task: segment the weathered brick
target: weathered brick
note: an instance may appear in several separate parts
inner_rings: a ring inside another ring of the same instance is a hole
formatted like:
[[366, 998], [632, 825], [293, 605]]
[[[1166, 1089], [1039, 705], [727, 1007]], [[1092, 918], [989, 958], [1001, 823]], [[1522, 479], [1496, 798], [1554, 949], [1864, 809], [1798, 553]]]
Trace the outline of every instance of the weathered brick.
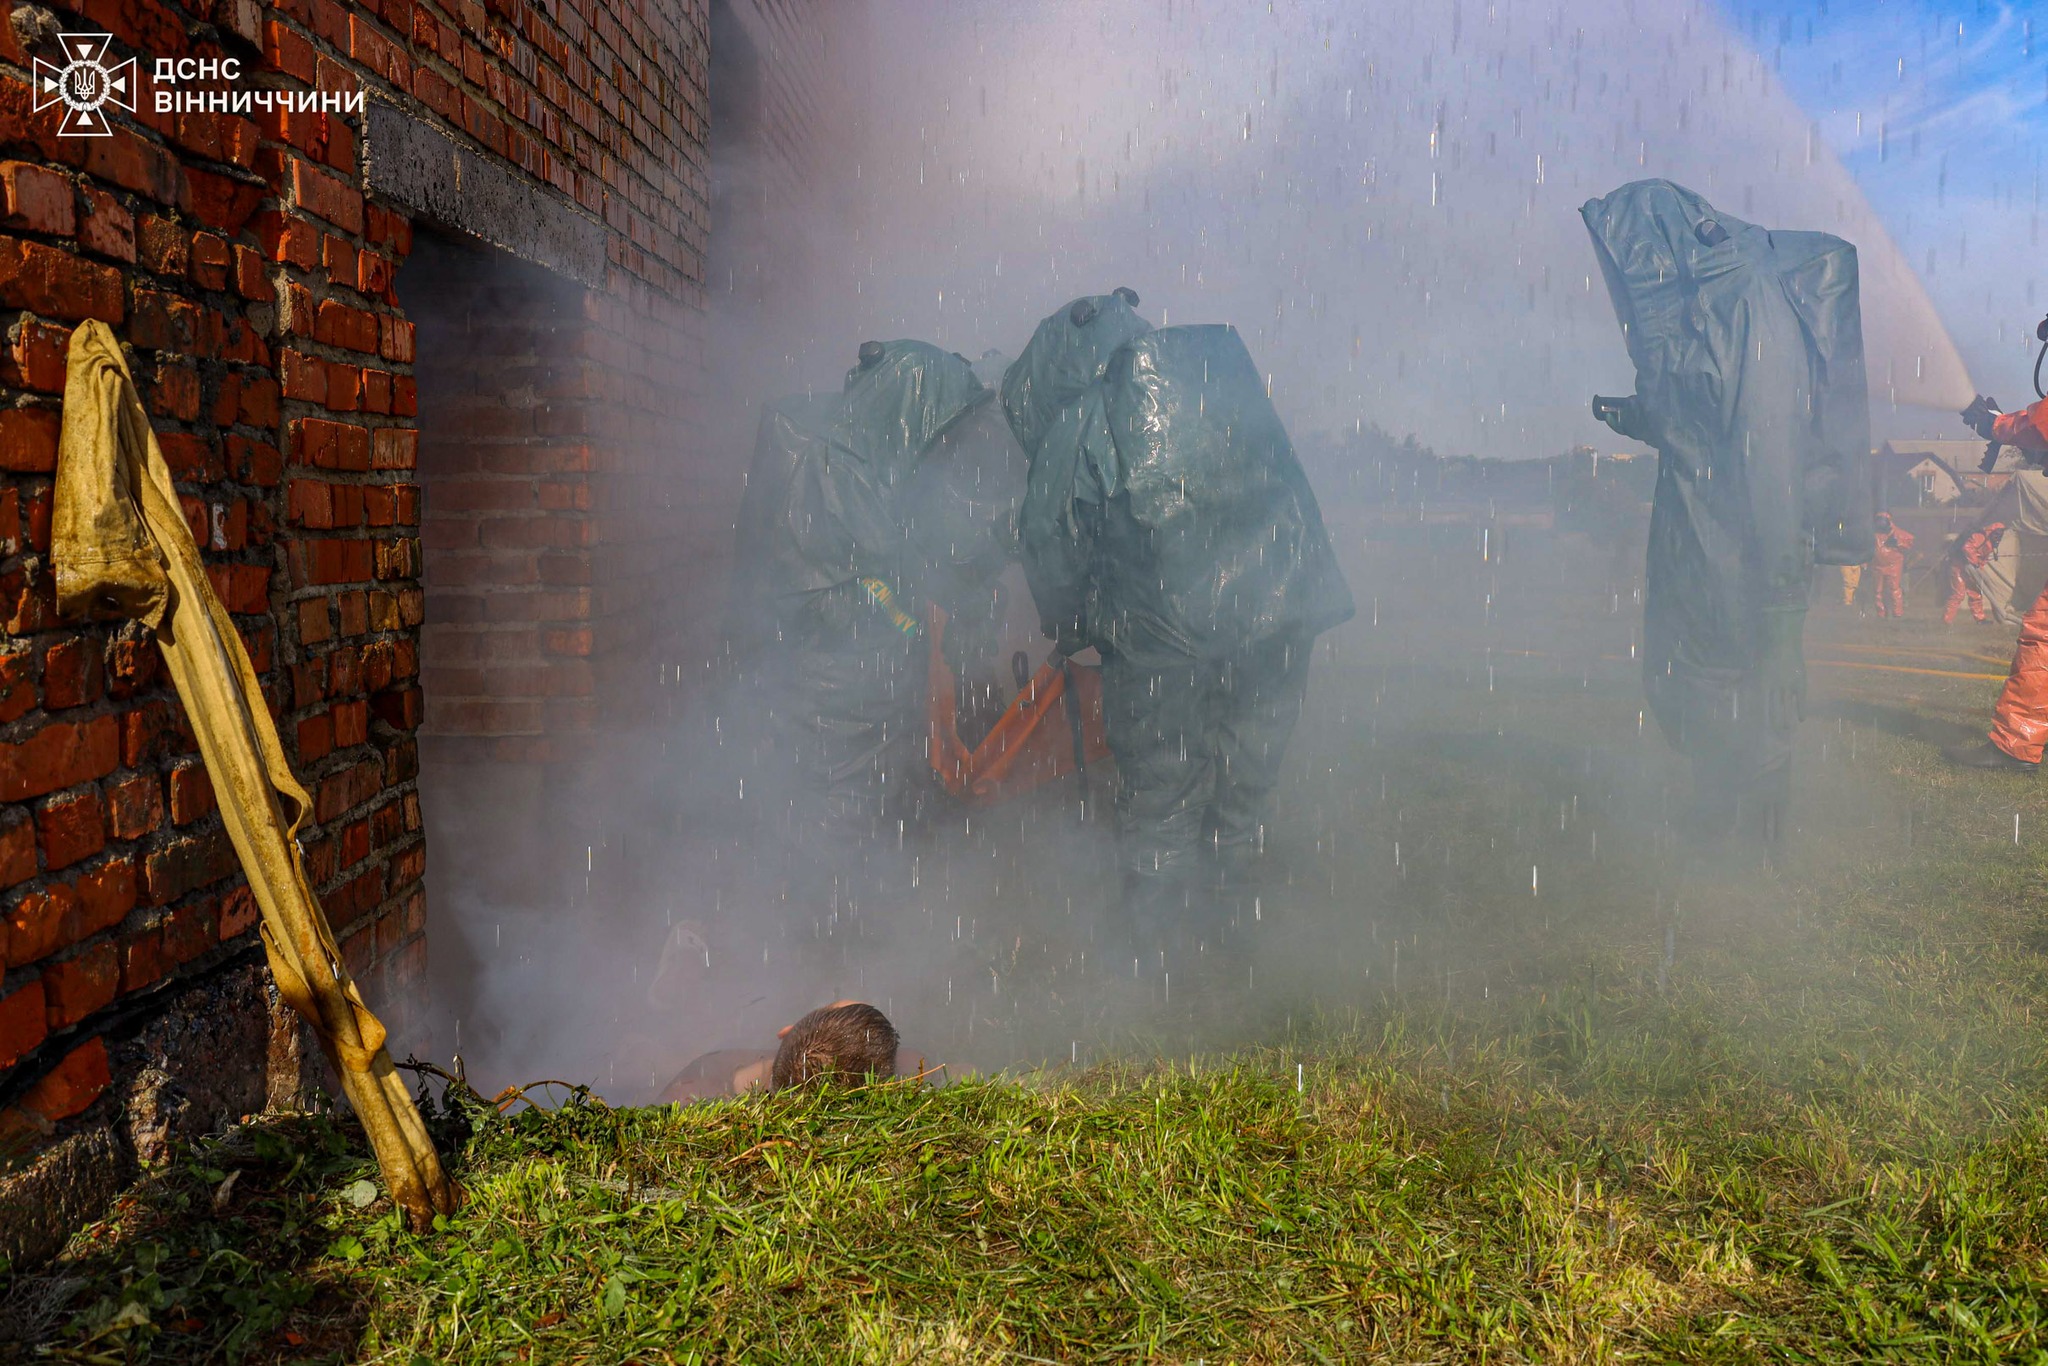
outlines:
[[362, 389], [360, 402], [363, 411], [370, 414], [387, 415], [392, 411], [393, 376], [386, 372], [366, 367], [362, 372]]
[[[8, 383], [24, 388], [50, 394], [61, 393], [65, 385], [66, 357], [69, 333], [67, 329], [25, 319], [14, 328], [10, 336], [3, 376]], [[50, 468], [54, 468], [54, 442]]]
[[44, 707], [48, 710], [59, 710], [88, 704], [99, 699], [103, 691], [100, 652], [97, 642], [87, 638], [74, 638], [51, 646], [45, 653], [43, 681]]
[[99, 779], [114, 770], [121, 756], [121, 725], [113, 715], [104, 715], [80, 723], [51, 722], [25, 741], [0, 745], [0, 801], [18, 801]]
[[370, 541], [326, 538], [303, 538], [291, 543], [290, 548], [296, 583], [306, 586], [327, 585], [365, 581], [372, 577], [374, 543]]
[[[163, 431], [158, 434], [159, 446], [175, 478], [192, 482], [215, 482], [225, 477], [224, 461], [209, 436], [194, 433]], [[203, 542], [203, 519], [194, 535]]]
[[355, 647], [344, 645], [327, 655], [328, 694], [338, 696], [351, 696], [362, 690], [363, 684], [362, 653]]
[[125, 639], [117, 637], [107, 642], [104, 658], [104, 670], [108, 695], [118, 700], [124, 700], [149, 687], [156, 677], [160, 658], [158, 647], [150, 640]]
[[134, 217], [113, 196], [88, 185], [83, 192], [85, 213], [77, 221], [78, 242], [85, 250], [132, 264], [137, 256]]
[[120, 271], [50, 245], [0, 236], [0, 302], [47, 316], [72, 321], [95, 318], [117, 325], [124, 321], [125, 311]]
[[172, 219], [146, 215], [139, 224], [137, 234], [138, 260], [145, 268], [155, 274], [182, 277], [188, 272], [190, 247], [188, 233]]
[[192, 352], [200, 334], [200, 309], [189, 300], [158, 290], [138, 288], [135, 292], [133, 314], [130, 326], [130, 340], [135, 346], [182, 352]]
[[379, 353], [384, 359], [403, 364], [410, 364], [414, 362], [415, 324], [387, 314], [379, 317]]
[[369, 468], [384, 470], [413, 469], [417, 466], [418, 433], [413, 429], [390, 427], [376, 428], [372, 436], [372, 450]]
[[152, 763], [167, 751], [172, 725], [169, 706], [160, 701], [150, 701], [123, 715], [121, 722], [120, 760], [123, 767], [140, 768]]
[[54, 883], [23, 893], [4, 917], [4, 931], [0, 936], [7, 946], [6, 962], [10, 966], [21, 966], [39, 961], [75, 940], [77, 901], [76, 892], [66, 884]]
[[275, 290], [267, 273], [265, 259], [261, 253], [252, 248], [237, 245], [233, 247], [235, 289], [240, 296], [251, 301], [270, 302], [275, 296]]
[[360, 367], [326, 360], [326, 408], [339, 412], [355, 412], [362, 409], [363, 372]]
[[354, 472], [367, 471], [371, 466], [372, 434], [361, 427], [326, 419], [302, 418], [291, 421], [292, 457], [297, 463], [323, 468]]
[[174, 201], [179, 172], [174, 158], [162, 148], [123, 128], [116, 128], [112, 136], [93, 139], [83, 150], [84, 167], [90, 175], [144, 195], [159, 203]]
[[98, 788], [88, 788], [81, 792], [50, 799], [36, 815], [37, 838], [45, 869], [54, 871], [96, 854], [105, 846], [106, 836], [102, 800]]
[[228, 612], [239, 615], [267, 614], [269, 608], [268, 587], [271, 571], [267, 566], [244, 564], [215, 564], [206, 566], [208, 578]]
[[300, 643], [309, 645], [322, 643], [333, 638], [334, 632], [328, 601], [324, 598], [310, 598], [296, 604]]
[[127, 857], [115, 857], [102, 861], [79, 875], [74, 885], [78, 900], [78, 921], [76, 932], [80, 938], [86, 938], [120, 923], [137, 904], [139, 895], [134, 861]]
[[184, 826], [209, 814], [215, 809], [215, 799], [209, 776], [203, 763], [188, 763], [174, 767], [169, 774], [170, 809], [173, 825]]
[[362, 635], [369, 629], [366, 594], [359, 590], [336, 594], [335, 603], [339, 614], [342, 637], [349, 638]]
[[[0, 888], [10, 887], [35, 876], [37, 872], [37, 849], [33, 821], [27, 812], [17, 808], [0, 811]], [[4, 942], [0, 942], [0, 958], [4, 958]], [[0, 941], [4, 941], [4, 931], [0, 931]]]
[[[197, 220], [230, 236], [239, 235], [267, 194], [265, 185], [204, 170], [187, 163], [181, 178], [180, 206]], [[209, 288], [225, 288], [225, 274], [221, 283], [205, 286]]]
[[235, 872], [238, 866], [232, 846], [222, 830], [209, 832], [172, 841], [150, 852], [145, 861], [144, 887], [147, 904], [161, 905], [174, 900], [197, 888], [206, 886]]
[[224, 942], [252, 930], [260, 918], [260, 909], [250, 889], [245, 885], [234, 889], [222, 898], [219, 922], [219, 938]]
[[204, 953], [219, 941], [219, 903], [213, 898], [209, 897], [178, 908], [165, 917], [161, 927], [164, 957], [171, 963], [180, 964], [188, 962]]
[[53, 409], [17, 407], [0, 410], [0, 471], [15, 473], [54, 473], [59, 414]]
[[265, 254], [270, 260], [309, 271], [318, 266], [322, 234], [316, 226], [302, 219], [277, 213], [266, 213], [255, 216], [254, 228]]
[[324, 712], [302, 719], [297, 723], [295, 736], [297, 761], [303, 765], [315, 764], [332, 752], [334, 745], [333, 721], [329, 713]]
[[337, 703], [333, 707], [331, 713], [333, 721], [333, 741], [336, 748], [343, 748], [364, 743], [368, 737], [368, 703], [361, 699]]
[[334, 486], [324, 481], [294, 478], [289, 481], [287, 487], [287, 519], [290, 523], [313, 529], [326, 529], [334, 527], [332, 500]]
[[[261, 441], [252, 441], [230, 433], [225, 442], [228, 460], [237, 477], [244, 482], [263, 487], [275, 487], [282, 481], [283, 469], [282, 455], [275, 447]], [[252, 420], [246, 410], [243, 415], [245, 420]]]
[[152, 414], [189, 422], [197, 420], [201, 409], [201, 391], [196, 366], [184, 363], [159, 363], [153, 383], [146, 386], [146, 394]]
[[[56, 628], [62, 624], [57, 613], [54, 577], [45, 563], [31, 562], [12, 571], [0, 573], [0, 638], [7, 634], [26, 635]], [[0, 791], [4, 793], [8, 763], [6, 746], [0, 744]]]
[[309, 85], [314, 81], [316, 73], [316, 55], [312, 44], [280, 19], [271, 19], [264, 24], [264, 45], [266, 61], [271, 66]]
[[190, 242], [188, 277], [203, 289], [218, 290], [226, 288], [229, 272], [232, 262], [232, 254], [228, 243], [213, 233], [200, 232], [192, 234]]
[[41, 979], [34, 979], [15, 990], [0, 997], [0, 1074], [4, 1072], [39, 1045], [47, 1034], [46, 1006]]
[[424, 843], [415, 843], [408, 849], [392, 858], [390, 862], [390, 885], [395, 889], [406, 887], [423, 880], [425, 871], [426, 849]]
[[95, 1037], [75, 1048], [22, 1096], [10, 1115], [20, 1111], [33, 1116], [30, 1127], [39, 1128], [72, 1117], [86, 1110], [110, 1086], [111, 1078], [107, 1051], [103, 1039]]
[[338, 528], [356, 528], [364, 523], [364, 487], [356, 484], [338, 484], [332, 486], [330, 510], [332, 526]]
[[107, 831], [113, 839], [132, 841], [156, 829], [162, 822], [164, 806], [159, 780], [152, 774], [143, 773], [107, 782], [104, 786], [107, 808]]
[[36, 707], [38, 701], [34, 649], [23, 647], [0, 654], [0, 725], [14, 720]]
[[69, 179], [49, 168], [18, 161], [0, 162], [0, 195], [4, 195], [4, 215], [0, 220], [8, 227], [62, 237], [70, 237], [76, 231], [73, 184]]
[[290, 168], [290, 191], [292, 200], [301, 210], [321, 218], [351, 234], [360, 234], [363, 227], [363, 198], [361, 192], [342, 178], [302, 160], [294, 159]]
[[127, 995], [142, 989], [160, 978], [165, 968], [160, 927], [152, 925], [131, 935], [120, 943], [119, 994]]
[[344, 966], [351, 977], [361, 980], [367, 980], [375, 960], [374, 928], [367, 925], [342, 937], [341, 944]]
[[64, 960], [46, 965], [41, 973], [45, 998], [46, 1022], [51, 1029], [63, 1028], [78, 1022], [112, 1001], [118, 987], [119, 961], [117, 946], [111, 942], [100, 942]]
[[388, 959], [396, 950], [403, 935], [403, 923], [402, 914], [387, 914], [376, 919], [374, 925], [378, 955], [380, 959]]

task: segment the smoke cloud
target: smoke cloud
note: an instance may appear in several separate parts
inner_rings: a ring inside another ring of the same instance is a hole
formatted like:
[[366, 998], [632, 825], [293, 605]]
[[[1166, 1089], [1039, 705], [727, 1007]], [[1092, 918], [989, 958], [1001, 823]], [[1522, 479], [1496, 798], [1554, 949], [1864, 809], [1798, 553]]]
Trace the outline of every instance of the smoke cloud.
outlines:
[[[1968, 401], [1972, 379], [1918, 277], [1833, 149], [1832, 128], [1802, 113], [1763, 54], [1705, 3], [1422, 0], [1408, 4], [935, 0], [881, 0], [836, 20], [824, 67], [846, 82], [827, 102], [857, 109], [805, 209], [773, 223], [775, 248], [801, 287], [773, 289], [740, 271], [712, 272], [707, 426], [735, 510], [760, 400], [836, 387], [864, 338], [919, 337], [976, 358], [992, 347], [1014, 355], [1041, 316], [1075, 296], [1131, 285], [1159, 323], [1230, 321], [1241, 330], [1298, 442], [1375, 426], [1449, 452], [1522, 459], [1612, 438], [1587, 412], [1593, 393], [1628, 393], [1633, 375], [1577, 209], [1627, 180], [1668, 176], [1762, 226], [1833, 231], [1859, 246], [1873, 410], [1880, 439]], [[956, 812], [930, 831], [884, 829], [797, 857], [785, 766], [743, 678], [679, 693], [672, 729], [644, 747], [644, 768], [591, 795], [592, 864], [632, 865], [611, 905], [568, 910], [512, 951], [483, 940], [493, 907], [457, 907], [482, 981], [467, 1031], [506, 1079], [559, 1065], [635, 1098], [687, 1047], [773, 1041], [773, 1026], [838, 995], [874, 1000], [937, 1059], [999, 1064], [1056, 1051], [1079, 1058], [1146, 1012], [1092, 987], [1087, 956], [1115, 890], [1107, 802], [1065, 790], [990, 812]], [[1399, 761], [1368, 771], [1314, 752], [1282, 801], [1301, 882], [1366, 904], [1409, 874], [1400, 854]], [[1406, 724], [1387, 683], [1328, 663], [1310, 719], [1392, 745]], [[1603, 670], [1623, 719], [1635, 722], [1625, 575], [1613, 616], [1581, 642], [1599, 668], [1559, 661], [1557, 679], [1590, 688]], [[1618, 807], [1664, 800], [1641, 759], [1583, 761]], [[1492, 670], [1494, 596], [1464, 633], [1436, 630], [1439, 657]], [[1337, 960], [1312, 933], [1269, 966], [1275, 981], [1327, 981]], [[1324, 642], [1330, 662], [1361, 648], [1395, 585], [1357, 583], [1361, 619]], [[1382, 868], [1338, 851], [1366, 806], [1393, 831], [1394, 862]], [[712, 133], [724, 183], [764, 195], [779, 174]], [[1400, 978], [1399, 936], [1363, 916], [1374, 961]], [[1347, 553], [1369, 540], [1320, 488]], [[1603, 573], [1567, 557], [1540, 561], [1556, 578]], [[1024, 602], [1009, 642], [1039, 655]], [[677, 659], [676, 678], [710, 678], [715, 660]], [[1038, 1023], [990, 1033], [1028, 998]], [[1407, 835], [1408, 860], [1442, 851], [1428, 836]], [[684, 973], [678, 943], [706, 961]]]

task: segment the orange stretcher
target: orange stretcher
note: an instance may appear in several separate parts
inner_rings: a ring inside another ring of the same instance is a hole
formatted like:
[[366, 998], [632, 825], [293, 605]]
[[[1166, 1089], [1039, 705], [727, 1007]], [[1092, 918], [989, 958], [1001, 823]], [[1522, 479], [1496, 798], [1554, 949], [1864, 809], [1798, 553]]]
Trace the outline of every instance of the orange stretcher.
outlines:
[[[958, 733], [956, 679], [941, 650], [947, 614], [935, 605], [927, 605], [927, 632], [929, 640], [928, 711], [930, 765], [948, 793], [970, 806], [993, 806], [1072, 772], [1106, 761], [1110, 755], [1104, 729], [1100, 668], [1053, 656], [1023, 685], [984, 739], [970, 750]], [[1077, 747], [1073, 726], [1078, 716], [1082, 735]]]

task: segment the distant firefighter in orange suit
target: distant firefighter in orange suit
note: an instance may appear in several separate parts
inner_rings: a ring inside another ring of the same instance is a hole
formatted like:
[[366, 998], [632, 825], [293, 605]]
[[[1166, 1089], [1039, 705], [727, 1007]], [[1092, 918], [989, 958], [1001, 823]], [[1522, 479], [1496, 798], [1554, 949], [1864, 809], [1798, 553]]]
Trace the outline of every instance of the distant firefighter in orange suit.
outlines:
[[1902, 573], [1906, 554], [1913, 546], [1914, 536], [1895, 524], [1888, 512], [1880, 512], [1876, 518], [1875, 547], [1870, 565], [1874, 578], [1874, 595], [1879, 616], [1903, 617]]
[[[2037, 772], [2048, 735], [2048, 585], [2025, 614], [2008, 678], [1994, 707], [1993, 723], [1986, 744], [1944, 751], [1948, 761], [1966, 767], [2027, 773]], [[1966, 423], [1994, 446], [2012, 445], [2031, 463], [2039, 466], [2048, 450], [2048, 399], [2015, 413], [2000, 412], [1995, 401], [1979, 396], [1962, 415]]]
[[1996, 522], [1979, 529], [1961, 540], [1952, 552], [1947, 565], [1950, 591], [1943, 615], [1944, 624], [1952, 623], [1961, 607], [1967, 602], [1975, 621], [1981, 623], [1987, 620], [1986, 604], [1972, 571], [1983, 568], [1996, 553], [2005, 530], [2004, 523]]

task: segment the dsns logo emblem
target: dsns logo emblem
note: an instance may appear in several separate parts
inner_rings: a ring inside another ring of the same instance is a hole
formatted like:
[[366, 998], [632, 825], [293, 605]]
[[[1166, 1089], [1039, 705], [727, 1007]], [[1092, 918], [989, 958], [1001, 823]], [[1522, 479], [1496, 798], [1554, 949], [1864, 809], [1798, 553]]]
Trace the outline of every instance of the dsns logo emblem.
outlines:
[[59, 135], [86, 136], [110, 136], [112, 128], [102, 108], [110, 103], [127, 112], [135, 111], [136, 63], [132, 57], [109, 67], [104, 59], [112, 40], [107, 34], [64, 34], [57, 39], [68, 61], [60, 67], [37, 57], [34, 62], [34, 109], [38, 112], [60, 102], [64, 107]]

